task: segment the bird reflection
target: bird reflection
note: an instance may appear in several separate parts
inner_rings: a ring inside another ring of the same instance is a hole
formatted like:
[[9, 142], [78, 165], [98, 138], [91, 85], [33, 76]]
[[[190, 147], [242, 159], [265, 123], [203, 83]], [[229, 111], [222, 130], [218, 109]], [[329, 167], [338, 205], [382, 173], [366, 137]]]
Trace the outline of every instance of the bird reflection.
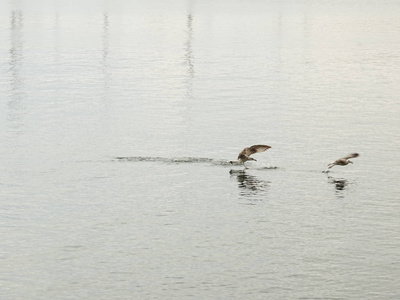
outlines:
[[244, 170], [235, 170], [231, 169], [230, 172], [231, 178], [236, 178], [238, 183], [239, 191], [240, 196], [244, 197], [250, 200], [263, 200], [267, 192], [269, 185], [268, 181], [258, 179], [257, 177], [249, 174]]
[[346, 179], [342, 178], [336, 178], [329, 176], [328, 177], [328, 182], [335, 185], [335, 189], [339, 191], [340, 191], [344, 190], [349, 183], [350, 182]]

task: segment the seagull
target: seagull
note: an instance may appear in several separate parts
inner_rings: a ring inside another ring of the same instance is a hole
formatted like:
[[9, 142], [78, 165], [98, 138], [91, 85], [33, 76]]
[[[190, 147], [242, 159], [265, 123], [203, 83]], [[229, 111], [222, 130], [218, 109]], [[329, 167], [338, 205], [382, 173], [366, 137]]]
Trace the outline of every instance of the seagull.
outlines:
[[[257, 160], [249, 156], [256, 153], [263, 152], [271, 148], [271, 146], [265, 145], [252, 145], [254, 146], [244, 148], [239, 154], [237, 160], [235, 161], [230, 161], [231, 164], [240, 164], [244, 165], [245, 162], [249, 160], [253, 160], [255, 161]], [[246, 165], [245, 168], [247, 169]]]
[[359, 156], [359, 154], [357, 153], [352, 153], [345, 157], [339, 159], [329, 164], [328, 165], [328, 169], [329, 169], [336, 165], [344, 166], [349, 164], [350, 162], [351, 164], [354, 162], [350, 161], [350, 158], [354, 158]]

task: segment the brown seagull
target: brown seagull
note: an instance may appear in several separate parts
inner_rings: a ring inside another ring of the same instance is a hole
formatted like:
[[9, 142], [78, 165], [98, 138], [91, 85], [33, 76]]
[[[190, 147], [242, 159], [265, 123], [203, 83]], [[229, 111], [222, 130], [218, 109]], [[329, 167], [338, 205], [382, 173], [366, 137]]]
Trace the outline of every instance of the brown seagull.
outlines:
[[328, 165], [328, 169], [332, 168], [333, 166], [338, 165], [342, 166], [346, 165], [350, 163], [352, 164], [353, 162], [348, 159], [353, 158], [360, 156], [359, 155], [358, 153], [352, 153], [345, 157], [339, 159], [329, 164]]
[[253, 160], [255, 161], [257, 160], [251, 157], [249, 157], [253, 154], [266, 151], [267, 150], [272, 147], [266, 145], [252, 145], [254, 146], [244, 148], [239, 154], [237, 160], [235, 161], [230, 161], [231, 164], [240, 164], [244, 165], [245, 162], [249, 160]]

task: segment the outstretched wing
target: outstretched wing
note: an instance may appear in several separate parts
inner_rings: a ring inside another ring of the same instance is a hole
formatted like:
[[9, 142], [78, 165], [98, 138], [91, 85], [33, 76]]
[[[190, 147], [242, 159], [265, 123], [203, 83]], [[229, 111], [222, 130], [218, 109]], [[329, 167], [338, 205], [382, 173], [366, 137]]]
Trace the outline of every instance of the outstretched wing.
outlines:
[[354, 153], [350, 154], [347, 156], [340, 159], [341, 160], [348, 160], [348, 159], [357, 157], [360, 155], [357, 153]]
[[265, 145], [252, 145], [254, 146], [244, 148], [240, 154], [239, 153], [239, 157], [244, 156], [248, 157], [253, 154], [266, 151], [267, 150], [270, 148], [271, 148], [271, 146]]

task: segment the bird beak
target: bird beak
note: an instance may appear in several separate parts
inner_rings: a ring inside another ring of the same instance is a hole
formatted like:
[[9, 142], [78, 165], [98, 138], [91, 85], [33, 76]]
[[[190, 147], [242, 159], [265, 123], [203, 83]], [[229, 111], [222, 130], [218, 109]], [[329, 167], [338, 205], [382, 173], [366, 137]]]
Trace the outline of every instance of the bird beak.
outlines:
[[258, 160], [254, 159], [252, 160], [256, 161]]

